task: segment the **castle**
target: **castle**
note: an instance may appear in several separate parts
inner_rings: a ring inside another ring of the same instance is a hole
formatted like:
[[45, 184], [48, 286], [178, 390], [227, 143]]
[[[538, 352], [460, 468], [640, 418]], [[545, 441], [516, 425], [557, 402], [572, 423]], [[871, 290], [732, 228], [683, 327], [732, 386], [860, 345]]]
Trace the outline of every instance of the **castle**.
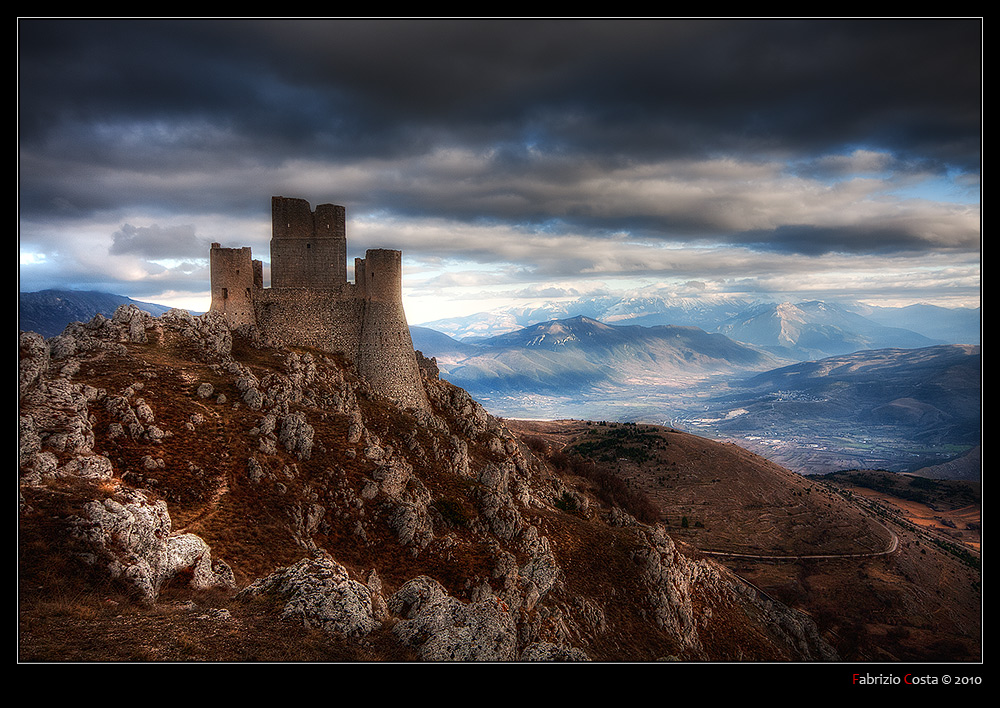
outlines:
[[314, 213], [306, 200], [272, 196], [271, 287], [263, 288], [263, 266], [261, 260], [252, 260], [251, 248], [222, 248], [217, 242], [211, 245], [211, 311], [222, 313], [231, 326], [255, 325], [264, 337], [292, 346], [306, 346], [344, 354], [376, 391], [404, 406], [423, 409], [428, 405], [402, 304], [401, 251], [379, 249], [367, 249], [365, 258], [355, 258], [355, 283], [348, 282], [345, 207], [332, 204], [317, 205]]

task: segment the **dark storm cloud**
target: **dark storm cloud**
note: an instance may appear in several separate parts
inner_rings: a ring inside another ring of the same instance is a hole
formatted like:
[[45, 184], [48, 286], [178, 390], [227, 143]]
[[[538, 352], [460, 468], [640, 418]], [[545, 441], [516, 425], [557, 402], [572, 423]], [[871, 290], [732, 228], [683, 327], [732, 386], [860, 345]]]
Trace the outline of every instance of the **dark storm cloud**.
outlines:
[[701, 153], [736, 148], [765, 151], [816, 151], [847, 144], [865, 144], [940, 156], [972, 168], [979, 160], [979, 23], [966, 21], [624, 21], [35, 21], [20, 23], [22, 138], [40, 140], [65, 120], [95, 123], [127, 120], [206, 121], [231, 128], [252, 144], [265, 137], [279, 148], [364, 154], [422, 148], [422, 141], [447, 139], [484, 144], [537, 140], [549, 145], [620, 157]]
[[[473, 242], [479, 226], [507, 226], [513, 233], [574, 234], [581, 268], [600, 271], [585, 249], [627, 230], [636, 242], [708, 239], [785, 253], [874, 252], [977, 248], [978, 213], [904, 202], [890, 192], [934, 176], [977, 184], [981, 147], [981, 20], [600, 20], [372, 21], [350, 20], [19, 20], [20, 209], [23, 222], [55, 234], [57, 219], [115, 224], [106, 234], [117, 254], [144, 256], [168, 243], [174, 257], [203, 258], [205, 219], [267, 220], [267, 197], [280, 194], [348, 204], [348, 216], [393, 215], [396, 224], [409, 221], [470, 226], [464, 241], [415, 239], [406, 247], [427, 257], [462, 252], [483, 262], [508, 262], [513, 257], [492, 241]], [[178, 242], [144, 240], [153, 230], [178, 228], [170, 215], [197, 230]]]
[[322, 96], [347, 98], [362, 122], [383, 135], [416, 138], [442, 129], [464, 140], [490, 142], [537, 140], [555, 146], [621, 156], [686, 155], [738, 148], [769, 152], [825, 150], [845, 144], [878, 145], [905, 153], [931, 154], [970, 167], [979, 164], [980, 24], [974, 21], [645, 21], [606, 21], [284, 22], [220, 25], [215, 28], [231, 39], [223, 46], [260, 49], [257, 55], [285, 85], [310, 85]]
[[[749, 231], [734, 235], [733, 242], [772, 251], [793, 253], [812, 256], [820, 256], [833, 252], [845, 250], [857, 253], [890, 253], [922, 250], [925, 244], [916, 239], [910, 229], [890, 224], [877, 226], [867, 225], [860, 227], [820, 227], [808, 225], [786, 225], [766, 231]], [[975, 244], [961, 244], [965, 248]]]

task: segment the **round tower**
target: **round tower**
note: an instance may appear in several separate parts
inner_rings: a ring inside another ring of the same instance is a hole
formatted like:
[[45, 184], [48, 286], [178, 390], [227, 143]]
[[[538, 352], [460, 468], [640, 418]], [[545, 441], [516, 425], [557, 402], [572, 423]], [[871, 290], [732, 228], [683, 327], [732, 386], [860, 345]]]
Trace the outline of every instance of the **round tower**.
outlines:
[[355, 359], [359, 373], [371, 383], [373, 388], [384, 396], [407, 407], [424, 409], [429, 406], [422, 383], [402, 302], [401, 251], [372, 249], [367, 251], [365, 259], [356, 261], [356, 284], [358, 297], [364, 300], [364, 309], [358, 353]]
[[363, 293], [366, 300], [382, 302], [402, 302], [402, 279], [401, 252], [397, 250], [379, 249], [368, 249], [363, 264], [362, 272], [359, 278], [356, 265], [356, 280], [363, 280]]
[[219, 243], [212, 243], [210, 254], [211, 296], [210, 311], [223, 313], [231, 326], [236, 326], [255, 323], [254, 304], [256, 290], [260, 287], [258, 280], [261, 270], [259, 261], [252, 261], [250, 247], [234, 248], [222, 248]]

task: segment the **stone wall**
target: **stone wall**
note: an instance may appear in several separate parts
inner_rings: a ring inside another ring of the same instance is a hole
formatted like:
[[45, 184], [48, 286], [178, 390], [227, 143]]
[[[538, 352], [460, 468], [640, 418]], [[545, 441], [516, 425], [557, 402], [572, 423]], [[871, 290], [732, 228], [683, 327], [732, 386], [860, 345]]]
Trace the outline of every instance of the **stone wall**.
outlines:
[[361, 274], [358, 275], [359, 259], [356, 259], [356, 280], [359, 290], [359, 295], [367, 300], [372, 301], [398, 303], [402, 303], [402, 293], [401, 252], [396, 250], [378, 249], [368, 249], [364, 260], [360, 260]]
[[356, 362], [359, 373], [369, 381], [375, 390], [406, 406], [423, 409], [428, 405], [402, 303], [370, 300], [365, 302], [361, 335]]
[[314, 347], [328, 351], [342, 352], [352, 360], [356, 359], [361, 336], [364, 302], [353, 296], [354, 284], [345, 284], [340, 291], [325, 291], [302, 288], [263, 289], [256, 302], [256, 323], [265, 337], [293, 345]]
[[318, 205], [313, 213], [308, 200], [275, 196], [272, 199], [272, 237], [281, 239], [290, 238], [305, 238], [324, 237], [346, 239], [346, 208], [340, 205], [328, 204]]

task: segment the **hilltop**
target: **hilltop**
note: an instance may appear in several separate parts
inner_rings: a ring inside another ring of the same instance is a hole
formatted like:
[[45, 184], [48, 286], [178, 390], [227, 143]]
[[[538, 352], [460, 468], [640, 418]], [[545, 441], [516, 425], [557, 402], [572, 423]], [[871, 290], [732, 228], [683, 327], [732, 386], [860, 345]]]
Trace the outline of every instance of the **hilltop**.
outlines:
[[[664, 524], [638, 519], [619, 501], [599, 494], [537, 453], [503, 421], [492, 417], [464, 391], [438, 378], [435, 362], [418, 357], [429, 408], [408, 409], [383, 397], [344, 359], [312, 348], [274, 346], [248, 326], [232, 329], [221, 317], [172, 311], [158, 318], [126, 306], [109, 319], [99, 316], [48, 340], [34, 333], [20, 334], [20, 656], [22, 660], [558, 660], [830, 660], [838, 655], [807, 614], [789, 608], [740, 579], [721, 564], [675, 542]], [[567, 510], [566, 497], [581, 503]]]

